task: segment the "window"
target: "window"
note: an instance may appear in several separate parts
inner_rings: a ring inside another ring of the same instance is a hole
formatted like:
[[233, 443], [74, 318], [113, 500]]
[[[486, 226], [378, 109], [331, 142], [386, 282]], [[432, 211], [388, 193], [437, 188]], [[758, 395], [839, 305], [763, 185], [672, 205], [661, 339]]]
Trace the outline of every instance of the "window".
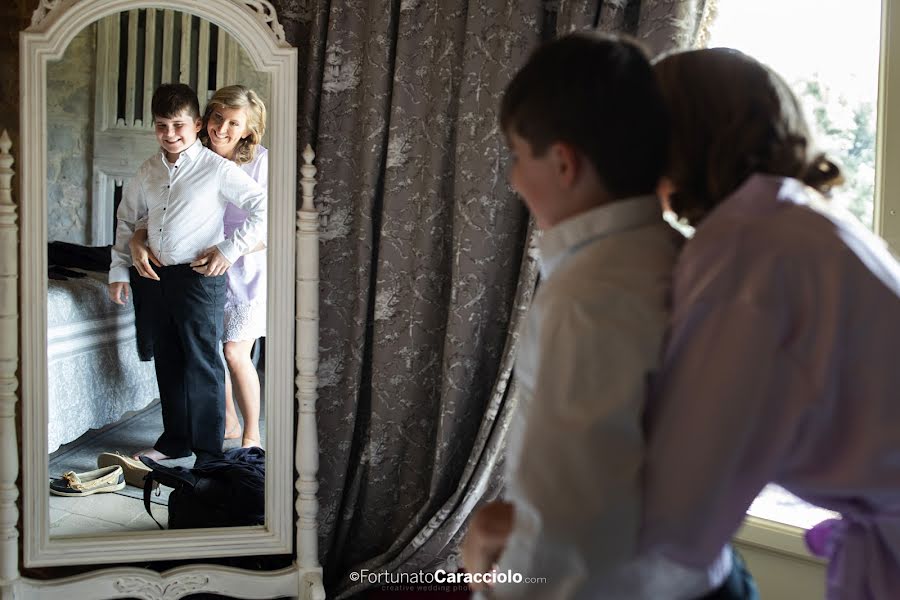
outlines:
[[880, 0], [863, 0], [850, 4], [836, 0], [756, 0], [752, 2], [737, 0], [719, 0], [717, 13], [710, 29], [709, 46], [727, 46], [741, 50], [768, 65], [784, 77], [804, 105], [808, 122], [820, 147], [840, 164], [847, 180], [833, 200], [847, 208], [869, 227], [874, 227], [876, 130], [881, 4]]

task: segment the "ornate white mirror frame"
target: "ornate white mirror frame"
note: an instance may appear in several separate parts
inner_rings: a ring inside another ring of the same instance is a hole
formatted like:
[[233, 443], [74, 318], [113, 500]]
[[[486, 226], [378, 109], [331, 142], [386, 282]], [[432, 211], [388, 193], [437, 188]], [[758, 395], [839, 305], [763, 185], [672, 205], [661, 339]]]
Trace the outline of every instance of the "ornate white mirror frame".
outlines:
[[[3, 597], [80, 598], [176, 598], [201, 591], [248, 598], [294, 597], [324, 599], [316, 538], [318, 446], [315, 421], [318, 351], [318, 217], [313, 203], [314, 169], [312, 148], [305, 148], [301, 170], [302, 205], [295, 218], [297, 70], [296, 50], [287, 43], [273, 6], [265, 0], [42, 0], [20, 40], [21, 175], [18, 179], [23, 244], [17, 245], [16, 209], [10, 193], [11, 161], [9, 137], [0, 138], [0, 430], [0, 593]], [[48, 61], [59, 59], [79, 30], [102, 17], [123, 11], [150, 7], [187, 11], [226, 29], [247, 51], [256, 69], [269, 73], [272, 81], [269, 196], [269, 292], [266, 376], [267, 448], [266, 519], [265, 526], [110, 534], [72, 538], [50, 538], [48, 523], [46, 294], [47, 290], [47, 150], [46, 73]], [[22, 470], [22, 563], [25, 568], [294, 553], [293, 566], [276, 571], [253, 571], [196, 563], [163, 572], [131, 567], [107, 568], [68, 578], [46, 580], [21, 577], [19, 567], [16, 410], [17, 366], [21, 356]], [[297, 437], [292, 430], [292, 395], [298, 402]], [[21, 264], [21, 287], [17, 286], [17, 264]], [[295, 279], [296, 289], [284, 283]], [[17, 341], [21, 325], [21, 352]]]

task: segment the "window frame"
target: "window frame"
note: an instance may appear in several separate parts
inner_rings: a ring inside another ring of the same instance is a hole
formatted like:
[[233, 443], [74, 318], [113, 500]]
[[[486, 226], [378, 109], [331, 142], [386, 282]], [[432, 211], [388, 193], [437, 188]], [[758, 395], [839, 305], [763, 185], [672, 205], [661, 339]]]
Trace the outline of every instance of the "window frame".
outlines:
[[[874, 230], [884, 238], [895, 251], [900, 251], [900, 168], [890, 169], [888, 165], [900, 163], [900, 88], [900, 2], [896, 0], [882, 0], [880, 57], [879, 62], [879, 83], [876, 125], [876, 156]], [[892, 107], [890, 99], [895, 100]]]

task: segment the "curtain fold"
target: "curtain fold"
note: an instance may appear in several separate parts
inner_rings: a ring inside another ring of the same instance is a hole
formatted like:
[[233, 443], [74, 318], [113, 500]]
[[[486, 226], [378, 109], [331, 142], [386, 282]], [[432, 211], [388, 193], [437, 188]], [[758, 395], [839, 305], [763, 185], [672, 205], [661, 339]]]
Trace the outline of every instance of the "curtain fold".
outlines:
[[317, 203], [322, 213], [319, 398], [317, 406], [320, 446], [319, 549], [329, 596], [345, 597], [367, 588], [366, 582], [353, 584], [347, 575], [360, 569], [399, 571], [454, 567], [457, 546], [473, 507], [499, 493], [507, 431], [516, 403], [511, 376], [517, 335], [538, 279], [533, 247], [536, 237], [524, 208], [505, 182], [506, 151], [496, 114], [504, 86], [540, 42], [574, 30], [594, 28], [637, 35], [658, 52], [696, 36], [703, 1], [492, 0], [396, 0], [392, 2], [283, 0], [274, 2], [291, 43], [299, 48], [301, 93], [299, 143], [313, 143], [318, 169]]
[[406, 0], [385, 5], [319, 2], [306, 19], [284, 25], [295, 46], [305, 36], [307, 49], [301, 52], [301, 81], [306, 81], [301, 119], [300, 144], [314, 138], [320, 177], [316, 195], [323, 214], [321, 253], [321, 346], [318, 427], [320, 434], [320, 545], [330, 595], [350, 588], [346, 573], [361, 568], [416, 568], [448, 559], [454, 539], [475, 503], [497, 478], [513, 340], [508, 340], [512, 315], [527, 306], [535, 278], [533, 264], [524, 251], [528, 234], [528, 215], [505, 182], [505, 142], [497, 130], [496, 110], [503, 87], [541, 38], [542, 3]]
[[709, 20], [714, 13], [715, 0], [641, 0], [639, 8], [639, 18], [635, 32], [636, 36], [643, 40], [655, 55], [677, 49], [684, 49], [694, 47], [708, 36], [706, 29], [709, 24]]

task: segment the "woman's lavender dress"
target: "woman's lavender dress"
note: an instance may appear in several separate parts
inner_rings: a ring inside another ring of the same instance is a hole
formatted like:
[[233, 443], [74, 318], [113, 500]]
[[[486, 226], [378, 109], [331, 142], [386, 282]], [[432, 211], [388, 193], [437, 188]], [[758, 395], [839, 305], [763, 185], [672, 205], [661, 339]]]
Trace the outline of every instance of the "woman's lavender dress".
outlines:
[[[266, 249], [240, 257], [228, 270], [224, 322], [224, 341], [254, 340], [266, 335]], [[240, 167], [264, 188], [267, 188], [268, 168], [267, 150], [259, 145], [254, 160]], [[247, 216], [246, 212], [232, 204], [228, 204], [224, 216], [224, 233], [227, 238], [241, 225]]]

